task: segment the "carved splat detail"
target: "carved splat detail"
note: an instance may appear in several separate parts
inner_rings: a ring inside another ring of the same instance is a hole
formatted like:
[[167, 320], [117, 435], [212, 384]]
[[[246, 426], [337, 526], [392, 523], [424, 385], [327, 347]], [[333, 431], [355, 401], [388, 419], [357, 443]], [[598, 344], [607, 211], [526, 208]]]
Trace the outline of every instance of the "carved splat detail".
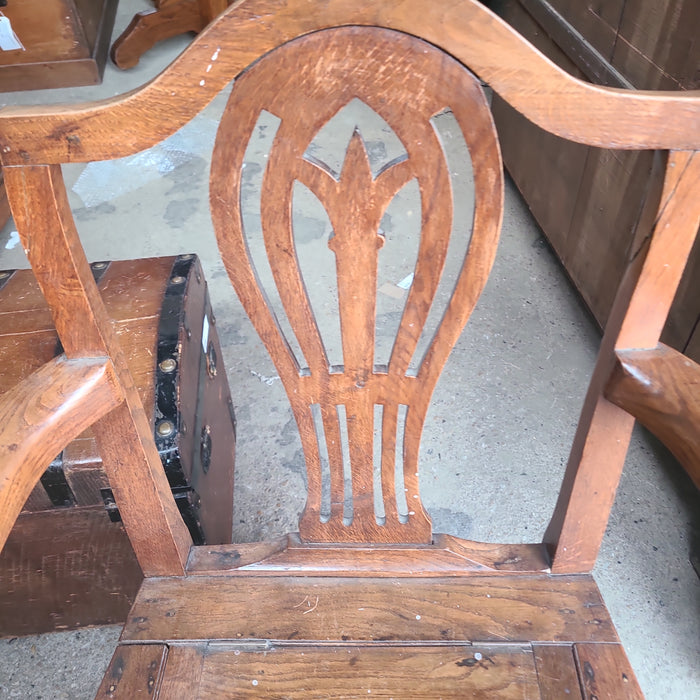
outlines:
[[[315, 33], [286, 44], [259, 61], [237, 80], [220, 126], [212, 162], [211, 209], [220, 249], [231, 281], [275, 363], [290, 400], [301, 435], [307, 465], [309, 497], [299, 525], [302, 539], [308, 542], [431, 542], [431, 525], [419, 498], [417, 465], [420, 437], [431, 395], [442, 368], [486, 282], [494, 258], [503, 208], [502, 164], [490, 112], [478, 81], [460, 64], [436, 48], [410, 36], [384, 29], [343, 27]], [[387, 369], [374, 367], [377, 256], [384, 240], [378, 230], [383, 213], [397, 192], [412, 178], [417, 178], [421, 199], [421, 234], [414, 276]], [[331, 368], [300, 272], [292, 229], [292, 199], [295, 180], [309, 188], [326, 208], [334, 233], [328, 244], [335, 253], [344, 366]], [[475, 179], [475, 208], [469, 248], [446, 310], [415, 376], [406, 375], [441, 279], [452, 226], [452, 193], [446, 160], [431, 118], [447, 108], [451, 109], [469, 147]], [[242, 166], [247, 145], [262, 109], [281, 119], [268, 159], [262, 185], [261, 216], [265, 248], [284, 309], [309, 367], [301, 369], [257, 280], [243, 230], [240, 200]], [[304, 153], [315, 136], [328, 121], [353, 99], [360, 99], [386, 121], [402, 143], [408, 156], [388, 164], [374, 177], [359, 130], [354, 132], [339, 176]], [[319, 403], [330, 471], [331, 513], [326, 523], [321, 520], [321, 458], [311, 406]], [[337, 406], [345, 407], [352, 481], [352, 521], [343, 523], [343, 462]], [[381, 433], [381, 486], [385, 518], [375, 517], [373, 479], [374, 405], [383, 405]], [[396, 449], [402, 449], [404, 489], [409, 510], [408, 520], [399, 518], [394, 483]], [[399, 405], [407, 405], [403, 445], [396, 446]]]

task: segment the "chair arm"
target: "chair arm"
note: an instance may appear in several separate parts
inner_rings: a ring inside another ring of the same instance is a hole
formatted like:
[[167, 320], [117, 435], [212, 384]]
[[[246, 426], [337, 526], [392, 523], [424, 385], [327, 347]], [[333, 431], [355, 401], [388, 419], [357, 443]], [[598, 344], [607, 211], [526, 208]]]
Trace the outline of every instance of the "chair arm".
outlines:
[[656, 348], [639, 350], [623, 350], [616, 353], [617, 361], [605, 391], [606, 398], [631, 414], [662, 441], [680, 462], [700, 489], [700, 366], [681, 353], [661, 343]]
[[71, 360], [59, 355], [0, 397], [0, 550], [33, 487], [53, 458], [72, 440], [93, 423], [117, 406], [122, 400], [122, 393], [110, 361], [104, 358]]

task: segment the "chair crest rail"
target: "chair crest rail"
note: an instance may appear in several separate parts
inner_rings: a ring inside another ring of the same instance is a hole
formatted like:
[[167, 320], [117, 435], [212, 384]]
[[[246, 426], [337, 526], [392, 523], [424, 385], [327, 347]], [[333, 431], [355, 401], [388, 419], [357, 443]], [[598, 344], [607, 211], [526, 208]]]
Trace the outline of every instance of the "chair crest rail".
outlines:
[[426, 39], [456, 57], [531, 121], [562, 137], [595, 146], [624, 149], [651, 148], [685, 150], [700, 148], [700, 92], [666, 93], [622, 90], [591, 85], [566, 74], [476, 0], [455, 0], [433, 3], [411, 0], [378, 3], [371, 0], [349, 3], [339, 0], [320, 3], [309, 0], [260, 0], [236, 2], [195, 41], [170, 67], [147, 85], [122, 97], [73, 107], [10, 107], [0, 111], [0, 154], [3, 166], [87, 161], [121, 157], [146, 149], [175, 132], [206, 106], [220, 90], [256, 59], [281, 44], [308, 33], [343, 25], [363, 25], [390, 28]]

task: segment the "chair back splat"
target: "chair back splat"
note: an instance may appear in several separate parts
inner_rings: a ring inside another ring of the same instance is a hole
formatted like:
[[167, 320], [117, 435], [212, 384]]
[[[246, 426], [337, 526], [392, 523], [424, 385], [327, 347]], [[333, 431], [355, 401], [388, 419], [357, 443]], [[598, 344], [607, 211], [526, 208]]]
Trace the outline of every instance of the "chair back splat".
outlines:
[[[274, 361], [292, 405], [306, 457], [309, 499], [299, 527], [303, 541], [389, 542], [429, 543], [432, 536], [429, 517], [421, 505], [418, 487], [418, 450], [426, 411], [439, 374], [486, 281], [493, 262], [502, 215], [503, 183], [500, 155], [488, 105], [478, 80], [455, 60], [419, 39], [385, 29], [347, 27], [309, 35], [287, 44], [255, 64], [237, 82], [221, 122], [212, 163], [211, 206], [219, 244], [231, 281]], [[379, 226], [387, 206], [403, 185], [416, 178], [422, 206], [420, 247], [411, 287], [387, 367], [374, 365], [378, 257], [385, 242]], [[445, 315], [415, 373], [408, 372], [435, 296], [445, 263], [452, 224], [453, 198], [447, 161], [431, 119], [449, 107], [454, 115], [472, 155], [476, 194], [474, 226], [467, 255]], [[333, 232], [327, 244], [335, 255], [343, 366], [330, 365], [302, 278], [292, 230], [292, 202], [295, 181], [304, 184], [326, 208]], [[264, 241], [277, 290], [304, 358], [296, 357], [258, 283], [243, 230], [240, 190], [246, 148], [262, 109], [281, 119], [270, 151], [262, 187], [261, 212]], [[340, 174], [306, 152], [320, 129], [353, 99], [359, 99], [383, 118], [403, 144], [407, 155], [387, 164], [379, 173], [372, 173], [361, 132], [354, 130]], [[381, 477], [375, 499], [373, 457], [375, 406], [381, 406]], [[397, 510], [395, 466], [397, 449], [402, 452], [406, 512]], [[321, 456], [325, 451], [329, 467], [329, 503], [322, 503]], [[340, 422], [346, 420], [350, 469], [344, 470]], [[397, 419], [400, 405], [407, 407], [402, 444], [397, 445]], [[320, 425], [314, 423], [314, 406], [319, 407]]]

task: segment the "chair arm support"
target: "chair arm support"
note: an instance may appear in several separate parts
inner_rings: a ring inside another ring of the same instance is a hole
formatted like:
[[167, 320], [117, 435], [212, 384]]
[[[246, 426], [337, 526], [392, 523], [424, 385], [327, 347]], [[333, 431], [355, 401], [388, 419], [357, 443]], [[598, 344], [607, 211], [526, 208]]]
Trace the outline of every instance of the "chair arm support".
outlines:
[[62, 355], [47, 363], [0, 398], [0, 551], [32, 488], [53, 458], [71, 441], [90, 425], [120, 404], [123, 397], [111, 363], [106, 358], [69, 360]]
[[681, 353], [660, 343], [655, 349], [626, 350], [616, 351], [616, 364], [607, 385], [605, 393], [606, 398], [628, 412], [661, 440], [681, 463], [696, 484], [700, 489], [700, 366]]

